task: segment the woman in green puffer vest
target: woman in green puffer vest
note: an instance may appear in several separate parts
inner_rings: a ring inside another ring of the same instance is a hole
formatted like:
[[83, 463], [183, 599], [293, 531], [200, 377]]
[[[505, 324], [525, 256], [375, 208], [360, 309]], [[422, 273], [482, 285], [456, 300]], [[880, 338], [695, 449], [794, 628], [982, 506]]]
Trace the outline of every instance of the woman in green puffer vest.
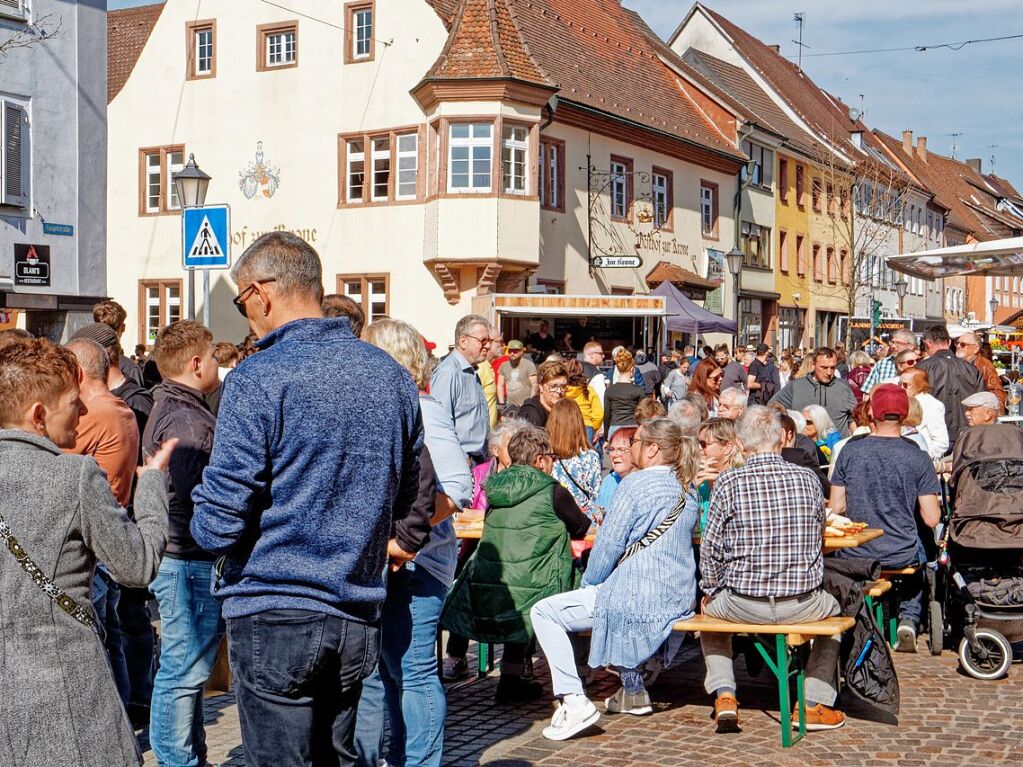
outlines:
[[521, 678], [526, 646], [533, 634], [528, 611], [540, 600], [573, 588], [575, 571], [572, 562], [570, 539], [584, 539], [591, 523], [568, 491], [550, 477], [554, 456], [545, 430], [530, 427], [513, 435], [507, 448], [513, 465], [488, 479], [484, 487], [490, 504], [478, 548], [454, 584], [444, 606], [441, 622], [444, 629], [483, 643], [504, 643], [500, 680], [496, 694], [497, 703], [521, 702], [542, 696], [541, 684]]

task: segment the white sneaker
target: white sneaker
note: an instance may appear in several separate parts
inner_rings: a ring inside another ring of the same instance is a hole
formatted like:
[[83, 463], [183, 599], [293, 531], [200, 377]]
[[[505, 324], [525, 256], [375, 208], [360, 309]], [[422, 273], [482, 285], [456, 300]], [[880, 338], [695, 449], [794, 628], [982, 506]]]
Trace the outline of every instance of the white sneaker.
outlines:
[[599, 711], [589, 699], [579, 696], [576, 703], [572, 704], [562, 702], [552, 717], [551, 725], [542, 731], [542, 735], [548, 739], [558, 741], [565, 740], [581, 732], [596, 723], [600, 717]]

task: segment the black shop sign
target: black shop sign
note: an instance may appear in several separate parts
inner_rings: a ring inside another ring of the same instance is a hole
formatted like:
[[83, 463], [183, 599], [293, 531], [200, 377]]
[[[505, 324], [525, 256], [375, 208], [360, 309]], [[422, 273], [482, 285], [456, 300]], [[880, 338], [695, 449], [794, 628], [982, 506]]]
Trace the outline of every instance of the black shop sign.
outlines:
[[30, 286], [51, 286], [50, 268], [50, 246], [27, 244], [14, 244], [15, 264], [15, 285]]

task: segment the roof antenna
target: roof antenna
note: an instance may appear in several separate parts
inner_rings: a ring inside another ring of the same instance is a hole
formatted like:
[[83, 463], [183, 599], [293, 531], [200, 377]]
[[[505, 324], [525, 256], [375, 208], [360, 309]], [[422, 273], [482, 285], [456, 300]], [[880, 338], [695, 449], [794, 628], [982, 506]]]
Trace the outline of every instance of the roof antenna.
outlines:
[[801, 74], [801, 60], [803, 48], [809, 49], [810, 47], [802, 42], [805, 12], [798, 12], [794, 14], [794, 20], [798, 25], [798, 40], [793, 40], [791, 41], [797, 45], [798, 56], [797, 57], [797, 68]]
[[957, 145], [957, 138], [965, 134], [961, 132], [953, 132], [948, 134], [952, 138], [951, 155], [951, 159], [956, 159]]
[[[995, 175], [996, 161], [996, 154], [993, 150], [990, 157], [990, 175]], [[987, 148], [994, 150], [1000, 147], [998, 145], [988, 145]]]

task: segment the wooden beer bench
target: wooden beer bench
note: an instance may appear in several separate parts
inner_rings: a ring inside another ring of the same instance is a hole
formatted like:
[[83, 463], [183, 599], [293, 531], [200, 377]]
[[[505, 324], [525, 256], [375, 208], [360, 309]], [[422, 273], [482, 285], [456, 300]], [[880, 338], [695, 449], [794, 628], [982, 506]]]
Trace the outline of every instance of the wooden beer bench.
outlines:
[[[838, 616], [811, 623], [799, 624], [752, 624], [735, 622], [698, 614], [691, 619], [675, 622], [673, 631], [743, 634], [751, 636], [758, 651], [774, 675], [778, 684], [781, 727], [781, 743], [784, 748], [790, 747], [806, 735], [804, 683], [805, 675], [801, 658], [794, 650], [816, 637], [827, 637], [840, 634], [854, 626], [855, 618]], [[799, 728], [797, 736], [793, 737], [789, 680], [793, 675], [796, 680]]]

